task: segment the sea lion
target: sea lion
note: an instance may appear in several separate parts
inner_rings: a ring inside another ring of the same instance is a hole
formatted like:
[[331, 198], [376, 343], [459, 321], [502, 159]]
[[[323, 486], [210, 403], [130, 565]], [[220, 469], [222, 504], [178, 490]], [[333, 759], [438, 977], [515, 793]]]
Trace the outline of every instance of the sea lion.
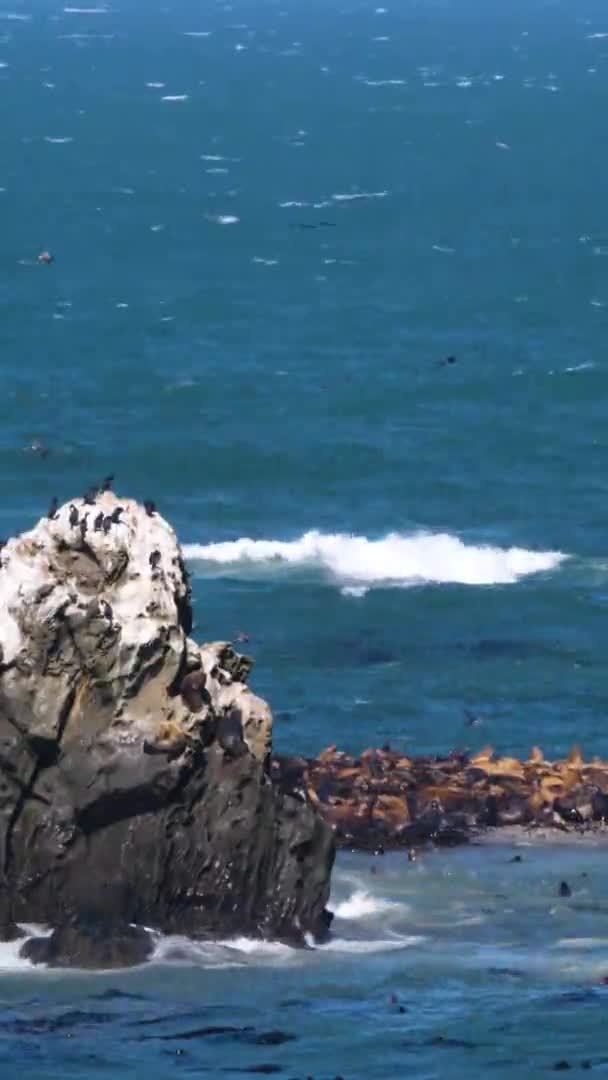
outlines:
[[216, 728], [216, 736], [223, 750], [231, 757], [237, 757], [247, 751], [247, 746], [243, 738], [242, 715], [240, 709], [234, 707], [221, 717]]
[[187, 707], [191, 712], [199, 712], [208, 698], [208, 693], [205, 688], [206, 684], [206, 674], [201, 668], [188, 674], [182, 679], [179, 691], [183, 700]]

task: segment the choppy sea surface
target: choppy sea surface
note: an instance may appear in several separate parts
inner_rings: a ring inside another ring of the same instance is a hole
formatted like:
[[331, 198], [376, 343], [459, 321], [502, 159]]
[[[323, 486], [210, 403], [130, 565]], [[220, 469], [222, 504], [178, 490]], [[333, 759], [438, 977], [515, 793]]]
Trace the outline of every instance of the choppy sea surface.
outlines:
[[[313, 753], [332, 741], [353, 752], [386, 740], [412, 753], [486, 744], [521, 754], [538, 742], [551, 758], [578, 742], [588, 754], [608, 755], [605, 661], [608, 594], [606, 419], [608, 282], [607, 171], [608, 10], [601, 0], [387, 0], [387, 6], [345, 0], [236, 0], [232, 3], [6, 0], [0, 13], [0, 347], [0, 534], [33, 525], [53, 495], [68, 498], [112, 470], [118, 493], [153, 498], [179, 531], [194, 578], [197, 637], [219, 639], [246, 633], [256, 664], [252, 684], [273, 703], [277, 749]], [[608, 870], [601, 845], [526, 847], [519, 863], [505, 844], [407, 860], [340, 855], [334, 881], [335, 938], [328, 947], [297, 953], [276, 944], [159, 942], [155, 962], [131, 974], [90, 976], [31, 970], [9, 945], [0, 949], [0, 1060], [3, 1077], [76, 1078], [239, 1074], [239, 1070], [304, 1078], [535, 1076], [560, 1064], [608, 1072], [604, 1016], [608, 1002]], [[464, 708], [483, 718], [476, 728], [464, 727]], [[56, 256], [49, 267], [36, 261], [43, 248]], [[564, 878], [573, 896], [557, 896]]]

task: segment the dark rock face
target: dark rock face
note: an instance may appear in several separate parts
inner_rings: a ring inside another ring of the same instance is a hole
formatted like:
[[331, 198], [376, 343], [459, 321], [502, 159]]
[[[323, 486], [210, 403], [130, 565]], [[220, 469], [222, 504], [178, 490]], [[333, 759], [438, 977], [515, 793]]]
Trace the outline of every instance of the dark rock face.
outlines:
[[[252, 663], [223, 642], [199, 646], [186, 637], [189, 588], [176, 538], [165, 520], [124, 499], [119, 520], [106, 529], [83, 532], [71, 524], [69, 505], [1, 549], [0, 561], [0, 927], [20, 922], [43, 922], [58, 931], [49, 938], [27, 943], [26, 954], [41, 962], [107, 966], [141, 959], [148, 944], [129, 924], [194, 935], [248, 933], [302, 942], [304, 934], [325, 935], [328, 926], [327, 903], [334, 850], [332, 833], [301, 786], [274, 782], [269, 769], [272, 723], [269, 707], [244, 684]], [[118, 500], [109, 492], [98, 495], [92, 511], [112, 518]], [[74, 500], [80, 517], [88, 511], [82, 500]]]
[[121, 924], [115, 925], [105, 922], [84, 921], [62, 926], [47, 937], [34, 938], [27, 941], [20, 951], [21, 955], [36, 964], [44, 964], [50, 967], [76, 967], [84, 969], [115, 969], [143, 963], [149, 958], [153, 950], [153, 944], [150, 934], [142, 928]]

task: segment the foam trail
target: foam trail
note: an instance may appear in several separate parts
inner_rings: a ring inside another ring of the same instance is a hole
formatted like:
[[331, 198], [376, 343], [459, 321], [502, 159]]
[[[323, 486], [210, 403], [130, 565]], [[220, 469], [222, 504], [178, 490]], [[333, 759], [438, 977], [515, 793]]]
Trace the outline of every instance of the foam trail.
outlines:
[[326, 534], [313, 530], [292, 541], [241, 539], [227, 542], [185, 545], [186, 558], [224, 567], [249, 569], [253, 566], [271, 573], [279, 567], [307, 567], [326, 574], [339, 583], [374, 585], [411, 585], [423, 583], [457, 583], [471, 585], [510, 584], [527, 575], [555, 569], [567, 556], [557, 551], [533, 551], [521, 548], [504, 548], [467, 544], [453, 535], [421, 532], [410, 534], [391, 533], [378, 540], [344, 533]]

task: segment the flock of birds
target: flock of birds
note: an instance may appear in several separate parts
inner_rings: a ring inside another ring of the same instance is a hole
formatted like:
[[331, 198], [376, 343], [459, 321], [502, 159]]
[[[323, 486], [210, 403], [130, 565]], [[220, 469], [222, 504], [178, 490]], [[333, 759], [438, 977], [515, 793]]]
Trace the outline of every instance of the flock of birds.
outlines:
[[[102, 532], [107, 535], [112, 527], [121, 523], [121, 516], [124, 512], [124, 507], [119, 505], [115, 507], [110, 514], [106, 514], [101, 509], [94, 517], [92, 527], [94, 532]], [[83, 504], [90, 507], [96, 506], [97, 497], [111, 490], [115, 475], [111, 474], [104, 478], [100, 484], [91, 486], [83, 495]], [[89, 512], [81, 514], [74, 503], [69, 504], [69, 523], [72, 528], [79, 529], [83, 542], [89, 528]], [[59, 501], [55, 495], [52, 499], [46, 516], [50, 520], [57, 520], [59, 515]], [[153, 571], [158, 568], [162, 556], [158, 550], [153, 550], [148, 558]], [[151, 517], [157, 513], [156, 504], [151, 500], [144, 500], [143, 504], [147, 515]]]

